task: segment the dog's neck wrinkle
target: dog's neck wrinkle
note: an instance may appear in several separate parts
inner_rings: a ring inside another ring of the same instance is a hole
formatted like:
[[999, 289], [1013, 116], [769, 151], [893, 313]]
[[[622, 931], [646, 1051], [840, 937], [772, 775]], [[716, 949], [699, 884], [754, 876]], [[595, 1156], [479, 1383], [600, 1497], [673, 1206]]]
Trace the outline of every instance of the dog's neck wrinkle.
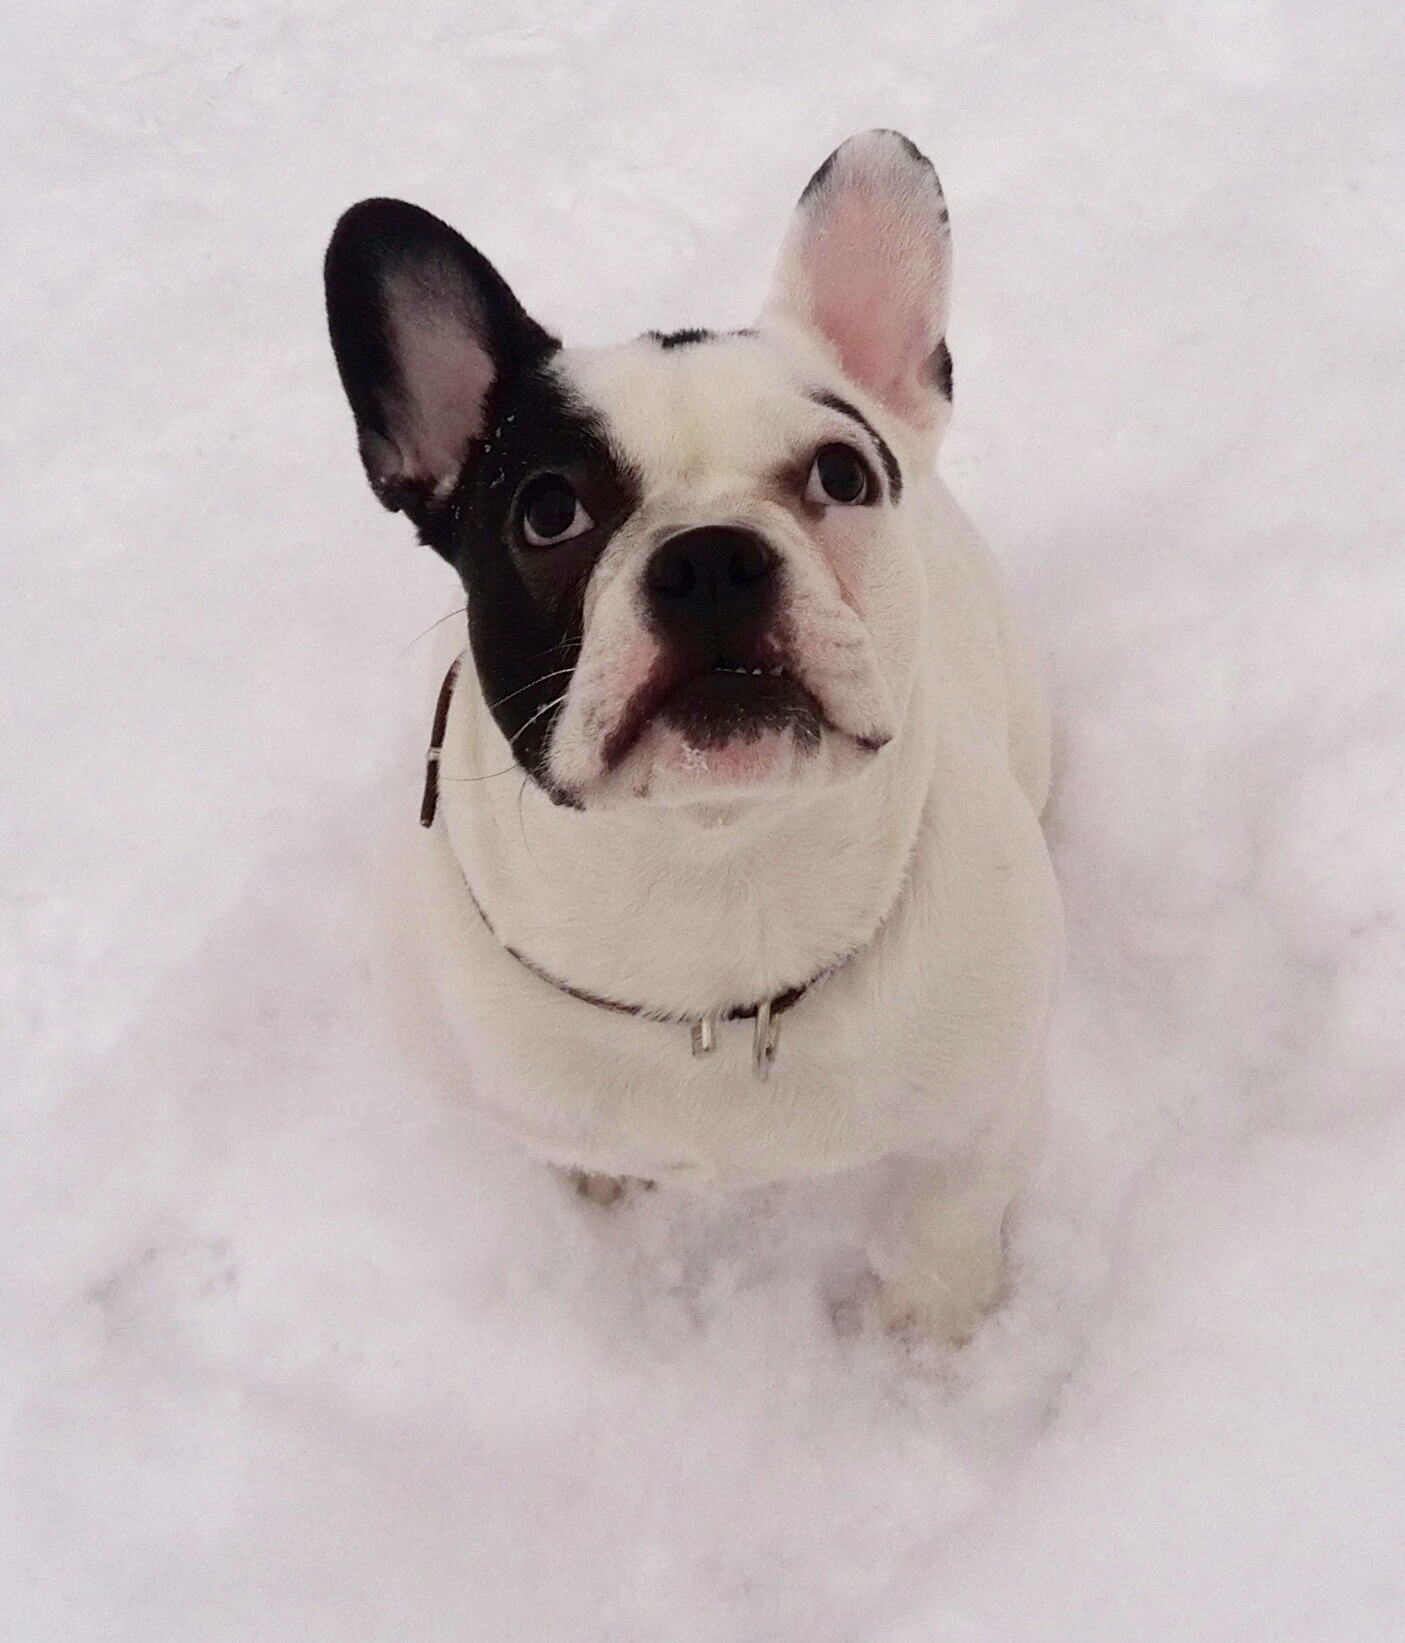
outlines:
[[928, 761], [899, 757], [896, 744], [874, 772], [822, 793], [717, 827], [701, 827], [663, 809], [615, 810], [595, 815], [560, 808], [520, 775], [474, 781], [476, 771], [502, 769], [492, 727], [476, 690], [456, 690], [445, 741], [440, 790], [444, 826], [467, 883], [501, 940], [571, 986], [649, 1008], [689, 1015], [730, 1003], [752, 1004], [806, 981], [867, 945], [899, 895], [921, 817]]

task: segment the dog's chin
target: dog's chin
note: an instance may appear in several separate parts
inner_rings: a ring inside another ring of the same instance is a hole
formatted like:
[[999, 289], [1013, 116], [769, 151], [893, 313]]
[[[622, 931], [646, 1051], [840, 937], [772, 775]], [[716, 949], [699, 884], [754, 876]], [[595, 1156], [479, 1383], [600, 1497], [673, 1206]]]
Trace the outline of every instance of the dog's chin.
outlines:
[[599, 809], [641, 804], [690, 809], [702, 820], [712, 824], [741, 816], [755, 807], [813, 791], [845, 779], [870, 763], [875, 750], [829, 724], [813, 697], [787, 680], [712, 677], [695, 679], [666, 699], [635, 728], [626, 749], [580, 799], [586, 808]]
[[892, 736], [871, 701], [821, 698], [789, 663], [768, 666], [720, 667], [685, 673], [657, 667], [597, 733], [593, 746], [568, 738], [565, 751], [553, 754], [549, 767], [565, 802], [585, 811], [647, 806], [687, 811], [708, 826], [745, 816], [760, 807], [815, 794], [867, 771]]
[[696, 809], [702, 820], [717, 821], [824, 785], [838, 776], [832, 733], [822, 733], [818, 742], [787, 729], [763, 730], [754, 736], [740, 735], [718, 742], [698, 743], [677, 727], [654, 722], [645, 729], [627, 757], [580, 798], [587, 809], [642, 805]]

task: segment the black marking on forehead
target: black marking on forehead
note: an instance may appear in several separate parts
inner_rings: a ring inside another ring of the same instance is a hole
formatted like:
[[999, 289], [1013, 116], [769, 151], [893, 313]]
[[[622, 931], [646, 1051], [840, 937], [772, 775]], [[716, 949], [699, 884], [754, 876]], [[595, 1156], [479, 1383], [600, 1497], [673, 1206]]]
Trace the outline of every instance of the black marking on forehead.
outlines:
[[903, 481], [899, 464], [890, 448], [877, 431], [859, 409], [839, 396], [828, 392], [820, 392], [810, 396], [813, 402], [826, 407], [850, 418], [863, 428], [875, 445], [887, 477], [891, 499], [895, 503], [901, 498]]
[[[450, 507], [426, 531], [426, 540], [455, 567], [466, 591], [469, 639], [484, 698], [520, 766], [559, 804], [573, 801], [551, 783], [546, 750], [581, 648], [585, 587], [610, 538], [637, 504], [637, 478], [616, 452], [601, 412], [581, 402], [562, 378], [552, 353], [499, 380], [488, 405], [487, 435], [473, 446]], [[566, 475], [594, 522], [593, 528], [559, 545], [535, 549], [523, 542], [515, 503], [525, 481], [543, 470]]]
[[717, 334], [708, 328], [696, 327], [681, 329], [666, 333], [657, 330], [644, 333], [648, 339], [657, 343], [662, 349], [667, 350], [713, 340]]
[[752, 328], [741, 328], [719, 333], [705, 327], [695, 327], [666, 332], [651, 330], [644, 333], [641, 340], [654, 342], [665, 351], [710, 341], [738, 337], [754, 337], [758, 333]]

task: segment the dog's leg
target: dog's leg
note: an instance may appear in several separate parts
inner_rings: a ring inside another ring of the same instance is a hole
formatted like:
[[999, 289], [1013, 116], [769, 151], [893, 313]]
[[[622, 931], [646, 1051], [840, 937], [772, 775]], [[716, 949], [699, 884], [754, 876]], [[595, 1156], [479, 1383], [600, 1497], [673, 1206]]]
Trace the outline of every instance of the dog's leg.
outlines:
[[937, 1163], [914, 1159], [907, 1164], [907, 1206], [893, 1230], [870, 1254], [882, 1284], [877, 1303], [878, 1317], [890, 1329], [914, 1328], [931, 1339], [955, 1346], [966, 1342], [985, 1313], [1000, 1299], [1005, 1277], [1005, 1225], [1010, 1204], [1027, 1179], [1043, 1135], [1042, 1107], [1022, 1102], [1000, 1134], [985, 1137], [979, 1150], [957, 1161]]

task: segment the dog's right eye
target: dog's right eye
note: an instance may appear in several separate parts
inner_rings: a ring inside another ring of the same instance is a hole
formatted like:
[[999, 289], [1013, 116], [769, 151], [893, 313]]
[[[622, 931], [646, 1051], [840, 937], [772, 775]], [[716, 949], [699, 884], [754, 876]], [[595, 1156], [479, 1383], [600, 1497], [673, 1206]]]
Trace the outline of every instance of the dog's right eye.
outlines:
[[561, 474], [546, 473], [535, 476], [524, 488], [519, 503], [519, 518], [522, 535], [527, 544], [534, 547], [550, 546], [573, 538], [592, 528], [594, 523], [568, 480]]
[[822, 505], [834, 503], [848, 506], [862, 504], [870, 500], [873, 490], [867, 466], [860, 455], [850, 446], [836, 441], [823, 445], [816, 455], [810, 471], [805, 494], [805, 501]]

